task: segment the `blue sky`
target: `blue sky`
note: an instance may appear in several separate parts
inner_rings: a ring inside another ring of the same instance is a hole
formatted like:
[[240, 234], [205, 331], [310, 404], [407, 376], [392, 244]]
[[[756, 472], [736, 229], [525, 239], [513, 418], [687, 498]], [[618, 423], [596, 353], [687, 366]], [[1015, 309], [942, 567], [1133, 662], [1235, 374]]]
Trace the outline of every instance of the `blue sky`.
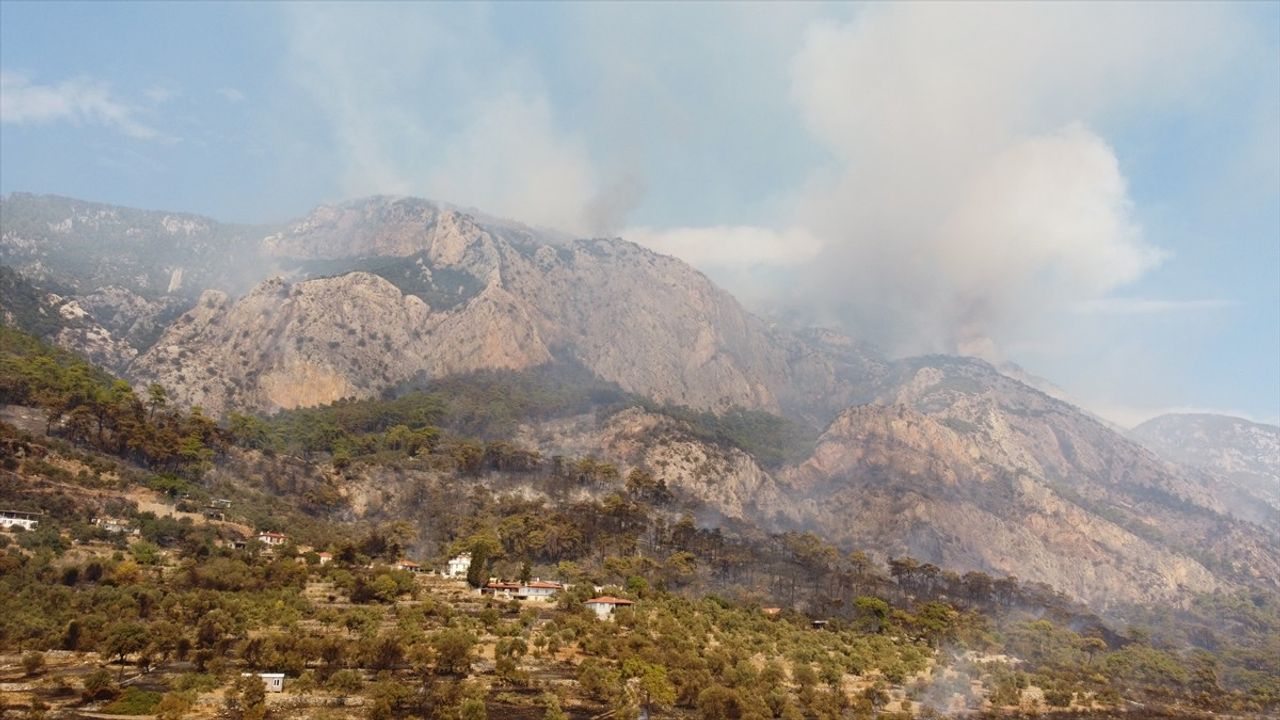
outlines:
[[897, 354], [954, 350], [1017, 363], [1063, 387], [1084, 405], [1125, 424], [1170, 408], [1220, 410], [1274, 422], [1280, 414], [1280, 4], [1023, 5], [591, 4], [409, 5], [0, 3], [0, 191], [51, 192], [132, 206], [194, 211], [224, 220], [256, 222], [294, 218], [318, 203], [382, 191], [427, 196], [581, 234], [622, 235], [691, 261], [761, 311], [846, 327]]

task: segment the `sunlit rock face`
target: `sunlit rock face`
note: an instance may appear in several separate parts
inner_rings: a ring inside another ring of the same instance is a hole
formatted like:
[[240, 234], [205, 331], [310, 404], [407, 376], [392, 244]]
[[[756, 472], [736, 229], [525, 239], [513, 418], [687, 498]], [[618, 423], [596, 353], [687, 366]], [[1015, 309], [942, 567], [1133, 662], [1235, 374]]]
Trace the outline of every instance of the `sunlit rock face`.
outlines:
[[[552, 243], [546, 236], [512, 224], [485, 225], [466, 214], [413, 198], [377, 198], [315, 210], [309, 217], [263, 239], [261, 251], [287, 279], [268, 280], [237, 301], [204, 298], [129, 370], [141, 380], [204, 380], [189, 392], [177, 391], [178, 402], [201, 403], [209, 410], [288, 408], [344, 395], [365, 396], [420, 373], [431, 376], [489, 368], [522, 368], [559, 358], [575, 360], [602, 378], [655, 400], [713, 410], [741, 407], [777, 411], [796, 409], [828, 417], [864, 389], [863, 379], [878, 372], [878, 359], [849, 349], [830, 359], [796, 336], [771, 329], [689, 265], [621, 240], [596, 239]], [[305, 391], [282, 378], [284, 372], [302, 373], [319, 387]]]

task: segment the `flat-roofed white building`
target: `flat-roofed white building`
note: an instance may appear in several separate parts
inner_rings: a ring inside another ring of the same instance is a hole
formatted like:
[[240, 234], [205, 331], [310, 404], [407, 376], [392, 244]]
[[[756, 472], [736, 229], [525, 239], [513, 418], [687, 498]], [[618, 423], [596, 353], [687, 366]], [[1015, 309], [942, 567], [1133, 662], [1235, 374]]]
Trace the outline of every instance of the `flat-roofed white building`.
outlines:
[[283, 692], [284, 673], [242, 673], [243, 677], [257, 676], [263, 681], [265, 692]]
[[0, 510], [0, 526], [11, 529], [15, 527], [19, 527], [25, 530], [34, 530], [39, 526], [40, 513], [11, 510]]

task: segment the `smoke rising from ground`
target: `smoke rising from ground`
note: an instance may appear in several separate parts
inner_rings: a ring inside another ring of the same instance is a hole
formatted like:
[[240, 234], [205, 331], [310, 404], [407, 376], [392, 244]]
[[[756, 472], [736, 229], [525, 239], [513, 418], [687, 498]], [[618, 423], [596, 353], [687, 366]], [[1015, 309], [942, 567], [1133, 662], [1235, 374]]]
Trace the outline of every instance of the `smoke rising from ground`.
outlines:
[[[1130, 388], [1122, 368], [1152, 364], [1141, 347], [1121, 358], [1115, 322], [1103, 329], [1100, 318], [1211, 315], [1232, 301], [1205, 295], [1153, 296], [1140, 283], [1171, 257], [1166, 240], [1148, 226], [1131, 182], [1133, 161], [1116, 150], [1134, 146], [1133, 135], [1158, 137], [1152, 119], [1193, 112], [1212, 87], [1243, 67], [1258, 67], [1256, 36], [1236, 7], [1202, 4], [906, 4], [843, 8], [791, 7], [661, 9], [636, 6], [562, 7], [553, 23], [570, 47], [543, 57], [496, 31], [491, 12], [477, 6], [316, 6], [288, 13], [288, 76], [334, 134], [333, 156], [346, 197], [381, 192], [424, 196], [576, 235], [620, 235], [695, 264], [758, 311], [839, 327], [896, 355], [938, 351], [1028, 362], [1079, 357], [1083, 346], [1113, 350], [1090, 377], [1119, 377], [1087, 391], [1114, 403], [1109, 386]], [[748, 187], [757, 195], [728, 202]], [[1183, 139], [1151, 144], [1175, 149]]]
[[[841, 325], [895, 353], [956, 352], [998, 359], [1003, 345], [1018, 341], [1049, 314], [1107, 297], [1158, 265], [1165, 256], [1135, 218], [1125, 176], [1115, 152], [1096, 127], [1153, 104], [1170, 103], [1214, 68], [1216, 43], [1226, 19], [1209, 8], [1168, 8], [1156, 15], [1131, 7], [901, 5], [872, 6], [848, 23], [813, 22], [792, 59], [792, 101], [810, 133], [830, 152], [830, 162], [793, 194], [785, 223], [821, 245], [821, 251], [776, 235], [774, 256], [793, 249], [781, 287], [805, 287], [790, 301], [808, 310], [813, 320]], [[741, 228], [716, 241], [703, 234], [684, 253], [730, 283], [740, 265], [760, 265], [759, 253], [741, 243]], [[648, 242], [679, 255], [679, 238], [697, 234], [683, 228]], [[718, 244], [724, 251], [710, 258], [706, 249]]]

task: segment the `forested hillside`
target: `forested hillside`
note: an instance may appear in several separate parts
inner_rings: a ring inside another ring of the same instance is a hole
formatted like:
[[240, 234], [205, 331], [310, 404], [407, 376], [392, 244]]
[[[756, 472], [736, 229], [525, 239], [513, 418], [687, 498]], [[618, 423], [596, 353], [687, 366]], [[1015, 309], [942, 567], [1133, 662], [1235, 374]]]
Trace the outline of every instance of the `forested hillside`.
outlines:
[[[1150, 709], [1151, 713], [1268, 712], [1280, 701], [1280, 604], [1264, 591], [1204, 596], [1180, 611], [1129, 609], [1104, 619], [1046, 587], [977, 572], [961, 574], [913, 559], [839, 550], [810, 532], [771, 533], [742, 519], [710, 525], [701, 499], [638, 468], [626, 469], [590, 455], [545, 457], [503, 433], [532, 420], [615, 411], [631, 399], [613, 388], [548, 376], [488, 373], [403, 389], [385, 399], [342, 403], [269, 417], [231, 416], [222, 426], [198, 413], [171, 409], [158, 385], [141, 396], [126, 384], [30, 336], [4, 329], [0, 366], [3, 462], [0, 506], [43, 513], [38, 530], [0, 535], [0, 646], [9, 652], [12, 706], [186, 716], [285, 717], [594, 717], [598, 715], [722, 718], [836, 717], [980, 710]], [[569, 584], [551, 604], [479, 596], [463, 582], [396, 569], [408, 557], [435, 569], [460, 550], [473, 554], [473, 581], [543, 577]], [[709, 418], [683, 415], [694, 433], [729, 446], [787, 446], [798, 434], [776, 420]], [[287, 691], [267, 702], [256, 684], [238, 680], [241, 671], [284, 672]], [[636, 603], [602, 622], [581, 603], [595, 594], [621, 596]], [[285, 532], [287, 545], [267, 549], [249, 536], [265, 529]], [[115, 532], [89, 522], [106, 516], [138, 533]]]

